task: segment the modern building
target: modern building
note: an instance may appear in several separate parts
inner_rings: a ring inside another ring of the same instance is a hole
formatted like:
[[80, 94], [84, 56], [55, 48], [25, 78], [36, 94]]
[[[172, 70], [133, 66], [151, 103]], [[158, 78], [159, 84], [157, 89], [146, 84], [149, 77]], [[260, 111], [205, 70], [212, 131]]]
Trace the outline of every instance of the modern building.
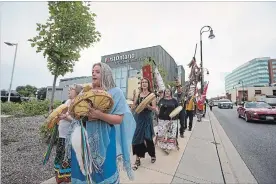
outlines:
[[127, 80], [129, 78], [135, 77], [139, 75], [138, 73], [140, 72], [145, 60], [149, 58], [153, 59], [156, 63], [156, 65], [159, 65], [166, 70], [167, 75], [166, 76], [166, 81], [175, 81], [176, 76], [177, 77], [181, 78], [182, 85], [185, 81], [185, 72], [183, 66], [178, 66], [175, 61], [167, 51], [161, 46], [157, 44], [157, 46], [150, 47], [133, 50], [102, 56], [101, 62], [108, 64], [112, 68], [113, 76], [116, 82], [116, 86], [121, 88], [126, 96], [127, 96], [128, 83]]
[[233, 102], [241, 102], [244, 96], [244, 100], [247, 101], [253, 101], [255, 100], [257, 96], [266, 95], [271, 96], [275, 96], [276, 98], [276, 87], [266, 86], [268, 87], [243, 87], [245, 88], [239, 87], [235, 87], [228, 91], [227, 96], [227, 98], [231, 100]]
[[[182, 65], [178, 66], [175, 61], [165, 49], [159, 45], [151, 47], [133, 50], [107, 55], [101, 57], [101, 61], [109, 65], [112, 69], [112, 73], [116, 83], [116, 86], [121, 88], [126, 98], [132, 98], [133, 94], [133, 89], [136, 89], [138, 85], [138, 77], [141, 76], [141, 71], [144, 61], [149, 57], [155, 61], [157, 65], [159, 65], [166, 70], [167, 75], [166, 78], [167, 81], [174, 81], [177, 76], [181, 81], [182, 85], [185, 81], [185, 71]], [[91, 76], [85, 76], [83, 77], [69, 78], [65, 79], [61, 79], [59, 85], [56, 89], [55, 95], [54, 99], [59, 100], [66, 100], [68, 97], [68, 86], [75, 83], [80, 84], [89, 83], [93, 80]], [[48, 86], [47, 89], [47, 93], [46, 98], [50, 100], [52, 87]]]
[[234, 88], [239, 87], [252, 87], [257, 86], [255, 87], [262, 86], [269, 86], [270, 80], [268, 66], [268, 61], [271, 59], [268, 57], [265, 57], [261, 58], [256, 58], [246, 63], [235, 69], [229, 74], [225, 77], [225, 87], [226, 93]]
[[276, 59], [270, 59], [268, 62], [268, 67], [270, 80], [270, 84], [275, 85], [276, 85]]
[[185, 82], [185, 71], [183, 65], [179, 65], [178, 68], [178, 79], [180, 83], [180, 84], [184, 84]]
[[[68, 90], [70, 85], [75, 84], [80, 84], [91, 83], [92, 81], [92, 76], [81, 76], [83, 77], [78, 77], [70, 78], [60, 79], [59, 86], [56, 87], [56, 92], [55, 90], [54, 98], [55, 100], [59, 100], [63, 101], [68, 99]], [[47, 88], [46, 99], [51, 99], [52, 90], [52, 86], [48, 86]]]

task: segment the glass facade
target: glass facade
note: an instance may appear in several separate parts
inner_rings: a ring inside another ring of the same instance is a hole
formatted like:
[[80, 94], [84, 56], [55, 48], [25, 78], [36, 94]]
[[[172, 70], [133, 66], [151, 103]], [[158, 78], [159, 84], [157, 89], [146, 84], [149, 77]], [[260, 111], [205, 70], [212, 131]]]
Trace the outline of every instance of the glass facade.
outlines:
[[115, 68], [112, 69], [112, 74], [115, 81], [117, 87], [121, 88], [126, 98], [127, 92], [127, 82], [129, 77], [133, 77], [137, 76], [137, 74], [138, 70], [132, 69], [129, 65], [125, 65], [123, 66], [122, 66]]
[[[167, 71], [167, 75], [164, 80], [170, 81], [174, 81], [178, 74], [177, 65], [175, 61], [167, 51], [166, 51], [161, 45], [154, 46], [138, 49], [117, 53], [106, 55], [101, 57], [101, 62], [108, 64], [111, 67], [113, 74], [117, 87], [119, 87], [123, 90], [126, 97], [130, 95], [130, 92], [128, 91], [129, 85], [131, 89], [132, 84], [128, 82], [128, 78], [136, 77], [138, 78], [142, 76], [141, 71], [144, 61], [150, 57], [152, 59], [156, 62], [156, 64], [160, 66]], [[185, 81], [185, 76], [184, 67], [181, 74], [182, 81]], [[136, 73], [139, 72], [139, 74]]]
[[[258, 58], [250, 61], [232, 71], [232, 73], [228, 74], [225, 78], [225, 88], [226, 92], [227, 92], [233, 89], [233, 87], [242, 87], [242, 83], [243, 83], [244, 87], [257, 86], [265, 86], [269, 85], [269, 77], [268, 64], [268, 60], [271, 58]], [[243, 81], [243, 82], [238, 83], [240, 82], [238, 81]]]
[[180, 84], [182, 84], [183, 85], [185, 81], [185, 71], [182, 65], [179, 65], [177, 68], [178, 77]]

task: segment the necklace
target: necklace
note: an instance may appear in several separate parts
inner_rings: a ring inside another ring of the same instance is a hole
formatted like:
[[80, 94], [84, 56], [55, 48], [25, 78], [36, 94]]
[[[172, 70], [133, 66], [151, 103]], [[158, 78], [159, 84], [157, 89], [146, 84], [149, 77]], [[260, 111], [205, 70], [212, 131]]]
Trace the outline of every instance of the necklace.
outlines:
[[143, 96], [146, 96], [148, 93], [148, 91], [144, 92], [145, 91], [142, 92]]

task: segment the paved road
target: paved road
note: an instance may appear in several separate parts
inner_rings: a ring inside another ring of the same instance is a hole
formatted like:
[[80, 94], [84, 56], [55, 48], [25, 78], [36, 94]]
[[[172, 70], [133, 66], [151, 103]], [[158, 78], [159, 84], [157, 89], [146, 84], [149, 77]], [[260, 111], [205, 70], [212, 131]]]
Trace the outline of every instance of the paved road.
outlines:
[[254, 176], [259, 184], [270, 184], [275, 183], [276, 179], [276, 124], [250, 123], [245, 122], [243, 119], [239, 119], [237, 116], [236, 108], [232, 109], [218, 109], [216, 106], [213, 110], [215, 115], [224, 129], [224, 130], [231, 141]]

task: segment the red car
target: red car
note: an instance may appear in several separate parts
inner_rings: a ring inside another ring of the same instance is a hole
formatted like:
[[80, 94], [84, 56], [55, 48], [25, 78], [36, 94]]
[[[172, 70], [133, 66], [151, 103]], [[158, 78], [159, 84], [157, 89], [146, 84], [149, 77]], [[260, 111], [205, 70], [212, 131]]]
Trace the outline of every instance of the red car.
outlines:
[[238, 113], [238, 117], [240, 118], [244, 118], [246, 122], [253, 121], [269, 121], [276, 122], [276, 109], [273, 108], [268, 104], [264, 102], [245, 102], [243, 106], [238, 107], [237, 111]]

